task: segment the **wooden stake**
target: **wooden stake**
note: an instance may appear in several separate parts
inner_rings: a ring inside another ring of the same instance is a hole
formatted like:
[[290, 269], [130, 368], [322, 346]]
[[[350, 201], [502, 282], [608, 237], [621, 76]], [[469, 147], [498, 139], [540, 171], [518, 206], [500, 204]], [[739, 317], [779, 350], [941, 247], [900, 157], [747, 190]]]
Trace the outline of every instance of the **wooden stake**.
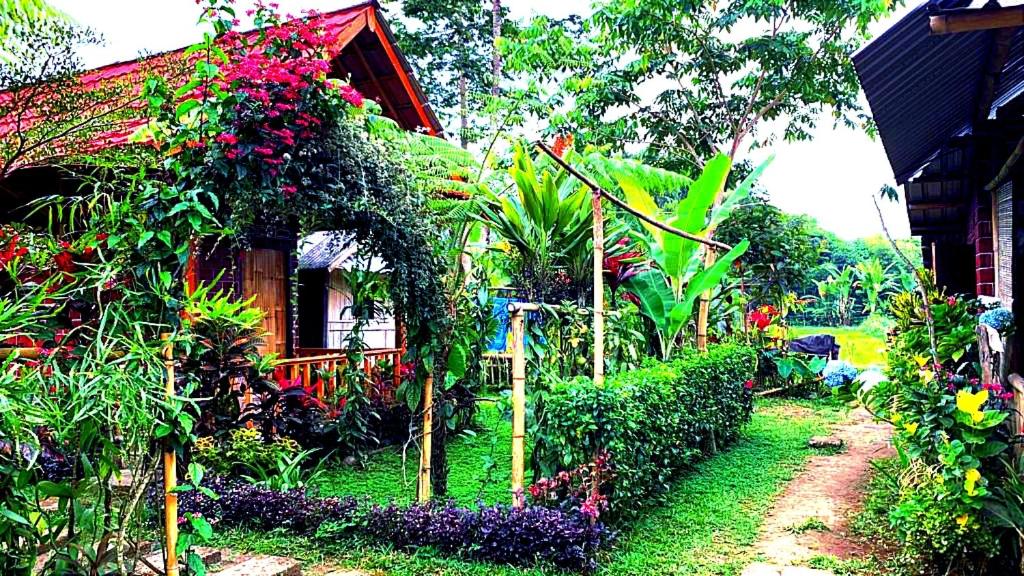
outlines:
[[428, 502], [431, 497], [431, 452], [433, 397], [433, 373], [428, 373], [425, 379], [423, 393], [424, 412], [423, 417], [423, 426], [417, 496], [419, 502]]
[[524, 339], [525, 335], [525, 314], [524, 310], [514, 305], [510, 305], [513, 354], [512, 363], [512, 453], [511, 486], [513, 506], [519, 509], [525, 505], [524, 485], [524, 471], [525, 467], [524, 450], [525, 422], [525, 378], [526, 368]]
[[931, 244], [931, 269], [933, 275], [933, 279], [937, 284], [937, 253], [936, 242], [932, 241]]
[[602, 196], [600, 189], [592, 189], [593, 229], [593, 326], [594, 333], [593, 358], [593, 380], [596, 387], [604, 387], [604, 313], [603, 288], [604, 230], [603, 226], [604, 222], [601, 202]]
[[[173, 450], [165, 450], [163, 456], [164, 468], [165, 512], [164, 517], [165, 539], [165, 570], [167, 576], [178, 576], [179, 572], [177, 555], [178, 533], [178, 505], [176, 493], [173, 492], [177, 485], [176, 468], [176, 455]], [[168, 400], [175, 394], [175, 373], [173, 357], [173, 345], [170, 340], [170, 334], [161, 334], [161, 339], [165, 342], [163, 351], [165, 370], [165, 395]]]

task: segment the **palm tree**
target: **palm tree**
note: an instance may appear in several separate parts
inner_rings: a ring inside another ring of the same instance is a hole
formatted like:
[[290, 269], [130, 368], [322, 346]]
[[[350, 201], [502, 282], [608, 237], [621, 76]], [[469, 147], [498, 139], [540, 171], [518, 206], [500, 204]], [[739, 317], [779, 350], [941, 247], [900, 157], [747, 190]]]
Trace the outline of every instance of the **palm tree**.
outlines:
[[878, 257], [873, 259], [858, 263], [855, 269], [857, 280], [856, 286], [862, 290], [865, 296], [864, 311], [870, 315], [877, 311], [881, 299], [895, 288], [895, 282], [889, 273], [893, 264], [884, 267]]

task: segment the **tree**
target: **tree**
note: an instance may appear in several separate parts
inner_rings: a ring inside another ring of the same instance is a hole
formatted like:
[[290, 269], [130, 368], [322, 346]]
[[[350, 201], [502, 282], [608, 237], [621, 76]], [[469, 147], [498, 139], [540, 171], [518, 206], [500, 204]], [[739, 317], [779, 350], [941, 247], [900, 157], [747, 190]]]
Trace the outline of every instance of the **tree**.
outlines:
[[746, 290], [753, 304], [773, 304], [781, 307], [782, 300], [790, 294], [804, 295], [799, 291], [811, 281], [813, 270], [818, 263], [819, 248], [810, 233], [807, 217], [786, 214], [762, 198], [756, 198], [752, 203], [739, 207], [718, 228], [717, 237], [720, 241], [733, 245], [744, 239], [749, 239], [752, 245], [739, 261]]
[[864, 311], [869, 315], [877, 311], [882, 298], [896, 287], [896, 275], [892, 273], [893, 263], [885, 267], [877, 257], [858, 263], [855, 268], [855, 274], [857, 278], [856, 286], [862, 290], [865, 298]]
[[[0, 90], [5, 91], [0, 106], [0, 182], [17, 169], [45, 163], [53, 164], [68, 156], [87, 154], [93, 147], [92, 142], [101, 135], [125, 131], [125, 122], [139, 115], [134, 105], [138, 100], [130, 80], [106, 80], [88, 84], [79, 79], [84, 67], [78, 54], [82, 47], [98, 43], [99, 39], [90, 31], [60, 18], [43, 18], [25, 26], [14, 26], [8, 29], [8, 34], [0, 37], [0, 52], [8, 57], [0, 58]], [[140, 71], [139, 78], [144, 77], [146, 71]]]
[[495, 51], [496, 35], [514, 36], [515, 26], [505, 18], [507, 11], [496, 1], [489, 7], [479, 0], [393, 0], [390, 4], [395, 5], [404, 17], [393, 22], [398, 43], [414, 67], [417, 76], [424, 84], [428, 97], [448, 124], [458, 120], [460, 142], [464, 148], [475, 139], [473, 111], [482, 109], [483, 98], [497, 86], [500, 79], [492, 76], [501, 73], [501, 62]]
[[[538, 67], [547, 79], [560, 79], [560, 90], [550, 101], [567, 109], [555, 118], [550, 129], [577, 133], [594, 143], [621, 149], [627, 144], [640, 144], [644, 161], [691, 175], [699, 171], [709, 157], [724, 151], [734, 160], [748, 148], [769, 145], [775, 135], [758, 133], [762, 121], [780, 121], [786, 139], [807, 139], [820, 114], [830, 110], [836, 120], [851, 126], [869, 126], [857, 101], [859, 86], [850, 56], [866, 38], [868, 24], [892, 10], [891, 0], [804, 0], [789, 2], [679, 2], [675, 0], [640, 0], [632, 2], [601, 1], [578, 32], [546, 22], [535, 23], [523, 37], [522, 46], [513, 51], [519, 72], [536, 75]], [[697, 346], [705, 347], [710, 294], [701, 297]], [[648, 102], [640, 98], [639, 86], [666, 86]], [[713, 264], [714, 252], [705, 251], [705, 266]]]
[[[560, 82], [555, 104], [563, 104], [564, 114], [556, 116], [554, 129], [575, 132], [595, 143], [621, 147], [630, 142], [642, 145], [646, 160], [691, 175], [720, 150], [737, 159], [746, 145], [765, 146], [773, 136], [758, 132], [761, 121], [780, 119], [786, 139], [807, 139], [820, 114], [830, 111], [835, 119], [851, 126], [866, 126], [867, 121], [857, 101], [859, 87], [849, 55], [867, 38], [867, 24], [889, 13], [893, 4], [885, 0], [805, 0], [790, 2], [702, 2], [667, 0], [624, 2], [602, 0], [581, 26], [544, 19], [536, 21], [512, 50], [515, 69], [521, 73], [537, 73]], [[648, 101], [641, 97], [639, 86], [653, 82], [662, 89]]]
[[855, 269], [849, 266], [841, 270], [827, 264], [826, 269], [830, 271], [827, 280], [817, 282], [819, 294], [828, 307], [838, 325], [844, 326], [849, 324], [854, 307], [854, 300], [853, 295], [855, 284]]

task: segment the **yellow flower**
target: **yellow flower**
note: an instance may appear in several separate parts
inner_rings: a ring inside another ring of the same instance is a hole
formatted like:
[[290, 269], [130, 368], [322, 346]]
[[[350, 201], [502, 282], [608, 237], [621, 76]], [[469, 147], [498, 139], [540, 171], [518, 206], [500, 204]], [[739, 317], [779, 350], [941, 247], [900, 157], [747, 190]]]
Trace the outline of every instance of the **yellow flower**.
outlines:
[[902, 415], [898, 413], [894, 413], [892, 417], [892, 421], [894, 424], [898, 424], [902, 419]]
[[957, 523], [961, 528], [965, 528], [970, 519], [968, 514], [964, 514], [956, 518]]
[[969, 496], [975, 496], [977, 493], [977, 484], [981, 477], [980, 472], [974, 468], [966, 470], [964, 487]]
[[935, 375], [932, 370], [921, 370], [920, 373], [921, 380], [923, 384], [927, 384], [931, 383], [934, 379]]
[[981, 422], [984, 418], [984, 412], [979, 408], [988, 400], [989, 394], [987, 390], [982, 390], [976, 393], [972, 393], [966, 390], [962, 390], [957, 393], [956, 400], [956, 405], [959, 410], [968, 414], [972, 417], [972, 421], [975, 423]]
[[905, 423], [903, 427], [906, 432], [910, 435], [914, 435], [918, 429], [919, 425], [916, 421], [912, 423]]
[[929, 362], [929, 360], [926, 356], [918, 355], [914, 357], [914, 358], [919, 367], [922, 368]]
[[935, 474], [934, 478], [934, 482], [939, 485], [944, 485], [944, 477], [940, 474]]

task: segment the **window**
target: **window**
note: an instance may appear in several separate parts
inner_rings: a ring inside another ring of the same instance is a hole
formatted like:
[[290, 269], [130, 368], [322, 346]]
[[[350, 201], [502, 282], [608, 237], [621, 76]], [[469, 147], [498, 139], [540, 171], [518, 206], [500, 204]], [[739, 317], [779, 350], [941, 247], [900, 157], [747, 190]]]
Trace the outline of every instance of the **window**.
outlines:
[[1011, 181], [1007, 181], [997, 189], [994, 195], [993, 210], [995, 217], [993, 228], [994, 236], [996, 280], [996, 296], [1009, 308], [1012, 304], [1012, 287], [1013, 277], [1012, 270], [1013, 242], [1013, 186]]

